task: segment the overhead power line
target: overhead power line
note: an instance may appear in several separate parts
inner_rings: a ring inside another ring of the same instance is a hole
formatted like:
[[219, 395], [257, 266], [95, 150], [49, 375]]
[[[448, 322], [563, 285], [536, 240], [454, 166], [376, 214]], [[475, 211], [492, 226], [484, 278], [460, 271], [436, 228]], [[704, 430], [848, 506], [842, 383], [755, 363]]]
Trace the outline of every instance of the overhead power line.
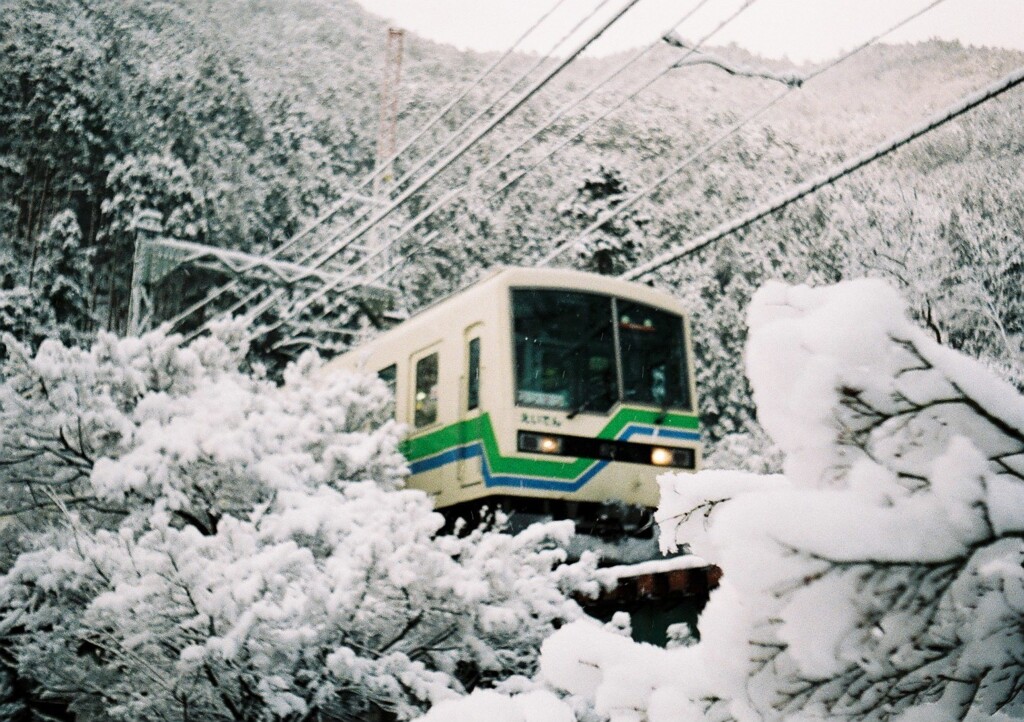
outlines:
[[[591, 86], [580, 96], [558, 109], [524, 139], [504, 152], [492, 165], [495, 166], [501, 163], [532, 140], [548, 129], [568, 112], [576, 108], [598, 91], [650, 52], [660, 44], [660, 37], [634, 54], [612, 71]], [[669, 27], [663, 35], [670, 32], [687, 20], [704, 6], [710, 0], [701, 0]], [[704, 38], [702, 42], [716, 33], [756, 0], [747, 0], [743, 7], [716, 28]], [[672, 67], [671, 66], [647, 83], [653, 83]]]
[[[508, 148], [492, 166], [498, 165], [534, 138], [553, 125], [560, 117], [580, 104], [661, 43], [660, 38], [635, 54], [599, 81], [591, 86], [585, 93], [574, 101], [566, 104], [518, 144]], [[446, 141], [433, 151], [431, 155], [392, 184], [391, 189], [398, 187], [421, 169], [425, 164], [456, 139], [470, 126], [490, 111], [527, 77], [543, 63], [546, 58], [542, 57], [528, 70], [517, 78], [505, 92], [482, 109], [450, 135]], [[337, 240], [370, 214], [370, 208], [363, 208], [340, 230], [324, 241], [322, 246]], [[608, 0], [604, 0], [601, 4], [594, 8], [590, 15], [579, 22], [549, 49], [550, 55], [585, 22], [603, 7]], [[699, 0], [692, 8], [666, 30], [666, 34], [672, 31], [711, 0]], [[748, 0], [747, 5], [757, 0]], [[719, 28], [708, 35], [716, 33]]]
[[[681, 58], [669, 64], [653, 76], [639, 85], [626, 96], [600, 114], [588, 121], [573, 133], [562, 140], [503, 184], [489, 194], [489, 200], [505, 192], [573, 142], [584, 135], [591, 129], [616, 112], [670, 72], [681, 67], [694, 55], [700, 55], [699, 48], [706, 42], [748, 9], [757, 0], [750, 0], [720, 23], [710, 32], [697, 41], [692, 47], [686, 48], [689, 52]], [[655, 47], [670, 36], [681, 21], [660, 36], [650, 48]]]
[[[612, 79], [634, 62], [662, 42], [662, 37], [658, 37], [651, 45], [629, 58], [625, 63], [592, 86], [580, 97], [565, 105], [536, 130], [482, 169], [473, 173], [468, 181], [450, 190], [392, 235], [391, 242], [393, 244], [414, 230], [419, 224], [458, 197], [467, 189], [492, 171], [515, 152], [535, 137], [544, 129], [552, 124], [566, 111], [578, 105], [600, 87]], [[698, 47], [723, 29], [753, 4], [757, 0], [748, 0], [740, 8], [729, 15], [698, 41]], [[667, 68], [631, 94], [627, 100], [633, 97], [646, 87], [691, 55], [697, 52], [696, 47], [679, 60], [674, 60]], [[379, 249], [348, 270], [353, 275], [365, 265], [384, 255], [388, 249]], [[669, 33], [684, 22], [708, 1], [702, 0], [665, 31], [663, 35]], [[386, 269], [385, 273], [395, 269], [408, 259], [400, 257]], [[423, 244], [417, 244], [415, 253], [424, 250]], [[330, 307], [319, 315], [322, 317], [332, 311]]]
[[[492, 111], [539, 68], [570, 38], [588, 21], [603, 9], [611, 0], [602, 0], [589, 13], [581, 18], [557, 40], [550, 46], [547, 53], [541, 54], [533, 64], [523, 72], [499, 95], [465, 121], [427, 154], [414, 163], [402, 176], [390, 183], [384, 192], [389, 196], [425, 168], [443, 151], [457, 141], [482, 118], [486, 117]], [[315, 252], [306, 254], [302, 259], [304, 261], [314, 257], [326, 247], [342, 238], [370, 215], [372, 209], [364, 206], [340, 229], [318, 244]], [[351, 245], [358, 237], [341, 242], [334, 250], [335, 254], [340, 253]], [[357, 186], [361, 189], [369, 177]], [[235, 305], [240, 307], [245, 303]]]
[[[531, 140], [556, 122], [558, 118], [581, 103], [658, 45], [663, 38], [659, 37], [651, 44], [634, 55], [621, 65], [592, 86], [581, 96], [574, 101], [565, 105], [536, 130], [517, 144], [511, 147], [481, 172], [477, 172], [470, 181], [444, 196], [440, 202], [436, 203], [399, 231], [397, 236], [391, 239], [392, 244], [410, 231], [420, 222], [438, 210], [456, 197], [473, 182], [492, 170]], [[711, 38], [753, 4], [757, 0], [747, 0], [744, 4], [698, 41], [697, 46]], [[364, 206], [341, 232], [335, 234], [317, 246], [321, 248], [328, 243], [335, 241], [369, 215], [372, 209]], [[262, 294], [262, 290], [257, 289], [224, 310], [220, 315], [230, 315], [243, 308]], [[701, 0], [664, 31], [663, 36], [673, 31], [706, 4], [710, 0]], [[617, 107], [619, 107], [674, 67], [670, 64], [667, 68], [635, 91]], [[603, 3], [593, 10], [590, 16], [577, 24], [571, 31], [552, 46], [552, 51], [560, 46], [571, 34], [604, 5]], [[357, 238], [351, 236], [333, 248], [335, 253], [341, 252]], [[185, 318], [207, 302], [204, 300], [179, 315], [177, 319]], [[495, 105], [496, 101], [476, 114], [472, 120], [476, 120]], [[305, 253], [299, 260], [305, 262], [314, 257], [318, 251]], [[514, 81], [512, 85], [499, 99], [504, 98], [522, 79], [525, 75]], [[382, 255], [383, 251], [378, 250], [364, 261], [373, 260]], [[198, 335], [204, 330], [205, 326], [193, 332], [189, 339]], [[516, 181], [539, 164], [539, 163], [517, 176]], [[396, 187], [410, 176], [409, 172], [403, 178], [396, 182]], [[404, 261], [400, 258], [390, 268], [395, 268]], [[267, 307], [263, 305], [258, 308], [256, 313], [261, 313]], [[610, 111], [599, 117], [597, 121], [608, 115]], [[527, 74], [539, 67], [534, 65]], [[597, 122], [587, 124], [587, 129]], [[691, 50], [684, 58], [696, 51]], [[468, 127], [465, 123], [460, 131]], [[280, 291], [276, 295], [280, 299]], [[458, 131], [452, 137], [457, 137]], [[366, 263], [360, 263], [360, 268]]]
[[[505, 60], [545, 21], [567, 0], [558, 0], [514, 41], [512, 45], [508, 48], [479, 74], [472, 82], [467, 85], [452, 99], [429, 119], [393, 154], [383, 161], [383, 165], [389, 165], [417, 142], [435, 125], [441, 120], [473, 90], [477, 87]], [[379, 173], [379, 169], [375, 169], [360, 181], [359, 188], [369, 184]]]
[[[453, 98], [432, 116], [407, 140], [392, 154], [343, 194], [340, 200], [281, 245], [266, 254], [267, 258], [275, 258], [291, 248], [300, 240], [332, 218], [354, 200], [366, 202], [366, 198], [360, 195], [359, 191], [368, 186], [384, 168], [391, 164], [416, 143], [477, 87], [560, 7], [567, 1], [557, 1], [528, 28], [498, 57], [482, 71]], [[224, 294], [237, 288], [240, 284], [236, 279], [213, 290], [205, 297], [170, 319], [168, 323], [173, 327]], [[360, 218], [369, 214], [365, 209]]]
[[538, 262], [537, 266], [544, 266], [631, 207], [644, 197], [661, 188], [671, 179], [694, 162], [703, 157], [716, 147], [787, 97], [798, 88], [841, 64], [895, 31], [934, 8], [946, 0], [934, 0], [852, 49], [816, 69], [802, 78], [800, 83], [790, 84], [777, 95], [728, 128], [703, 147], [687, 156], [677, 164], [612, 208], [599, 215], [597, 219], [581, 232], [572, 238], [561, 243]]
[[453, 143], [478, 121], [490, 112], [507, 97], [524, 81], [548, 60], [548, 56], [552, 54], [577, 32], [581, 27], [603, 9], [611, 0], [601, 0], [598, 4], [590, 13], [579, 20], [560, 38], [551, 46], [547, 54], [541, 56], [525, 71], [498, 97], [467, 120], [442, 143], [435, 148], [393, 183], [392, 189], [397, 189], [407, 182], [425, 167], [445, 149]]
[[642, 277], [650, 272], [695, 252], [725, 237], [741, 230], [816, 191], [886, 156], [905, 145], [953, 120], [986, 102], [1008, 91], [1024, 82], [1024, 66], [985, 88], [969, 95], [910, 130], [855, 158], [809, 181], [798, 186], [736, 219], [721, 225], [715, 229], [687, 243], [679, 245], [644, 264], [621, 275], [623, 279], [632, 280]]
[[[453, 151], [424, 177], [416, 181], [384, 208], [376, 212], [373, 217], [343, 240], [343, 244], [356, 240], [364, 235], [377, 224], [392, 214], [396, 209], [435, 177], [457, 160], [506, 118], [518, 109], [602, 35], [640, 0], [627, 0], [616, 12], [580, 43], [563, 59], [525, 90], [507, 107]], [[295, 307], [266, 331], [270, 331], [286, 322], [332, 290], [334, 284], [328, 284]], [[336, 246], [318, 258], [313, 265], [318, 267], [327, 262], [339, 252]], [[274, 304], [277, 299], [258, 305], [256, 313], [261, 313]]]
[[[564, 105], [525, 138], [509, 148], [496, 159], [480, 170], [475, 172], [466, 182], [449, 191], [410, 221], [391, 238], [392, 243], [402, 238], [423, 221], [460, 195], [468, 188], [479, 181], [543, 131], [549, 127], [567, 112], [580, 104], [597, 90], [611, 80], [660, 43], [663, 38], [659, 37], [655, 42], [634, 55], [621, 65], [585, 91], [583, 95]], [[723, 29], [757, 0], [748, 0], [739, 9], [720, 22], [717, 26], [698, 41], [697, 46], [705, 42]], [[642, 90], [664, 75], [668, 71], [676, 67], [681, 60], [675, 60], [662, 71], [628, 96], [626, 100], [633, 98]], [[702, 0], [665, 31], [667, 34], [684, 22], [709, 0]], [[384, 252], [378, 251], [365, 261], [372, 260]], [[692, 48], [683, 59], [698, 51]]]

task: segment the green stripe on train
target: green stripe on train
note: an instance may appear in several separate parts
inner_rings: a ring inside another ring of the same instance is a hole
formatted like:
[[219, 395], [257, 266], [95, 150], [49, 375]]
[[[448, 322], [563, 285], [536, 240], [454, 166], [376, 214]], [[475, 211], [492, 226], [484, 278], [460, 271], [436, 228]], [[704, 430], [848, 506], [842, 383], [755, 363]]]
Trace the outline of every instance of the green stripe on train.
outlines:
[[[411, 462], [441, 453], [450, 449], [480, 441], [483, 445], [492, 474], [510, 474], [567, 479], [575, 479], [594, 462], [590, 459], [578, 459], [572, 462], [506, 457], [500, 455], [489, 414], [485, 413], [478, 417], [453, 424], [422, 436], [406, 440], [401, 447], [402, 452]], [[625, 407], [619, 410], [596, 437], [603, 439], [615, 439], [630, 422], [652, 425], [662, 414], [657, 411]], [[666, 414], [660, 425], [673, 428], [695, 430], [699, 429], [699, 418], [690, 415]]]

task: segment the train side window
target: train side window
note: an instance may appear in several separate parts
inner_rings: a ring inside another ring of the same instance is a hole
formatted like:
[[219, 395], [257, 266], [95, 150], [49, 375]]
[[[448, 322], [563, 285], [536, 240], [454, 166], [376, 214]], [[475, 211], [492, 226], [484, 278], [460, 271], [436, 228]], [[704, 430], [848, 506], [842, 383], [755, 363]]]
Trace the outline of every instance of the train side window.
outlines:
[[467, 402], [467, 410], [472, 410], [479, 407], [480, 378], [480, 337], [470, 339], [468, 347]]
[[377, 371], [378, 378], [386, 384], [389, 390], [391, 397], [388, 407], [387, 407], [391, 416], [395, 415], [396, 392], [397, 386], [397, 364], [392, 364]]
[[438, 416], [438, 381], [439, 359], [438, 353], [433, 353], [421, 359], [416, 363], [415, 382], [414, 426], [418, 428], [435, 423]]
[[395, 363], [377, 371], [378, 378], [386, 384], [392, 393], [394, 393], [396, 389], [397, 377], [397, 366]]

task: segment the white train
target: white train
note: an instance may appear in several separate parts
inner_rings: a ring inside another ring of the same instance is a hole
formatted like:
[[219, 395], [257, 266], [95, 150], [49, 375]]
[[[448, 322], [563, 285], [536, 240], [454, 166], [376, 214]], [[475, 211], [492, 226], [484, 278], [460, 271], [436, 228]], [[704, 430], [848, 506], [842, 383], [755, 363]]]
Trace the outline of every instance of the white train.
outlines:
[[470, 287], [422, 311], [400, 325], [330, 362], [327, 369], [344, 368], [376, 373], [394, 389], [396, 418], [409, 426], [403, 450], [410, 463], [409, 486], [432, 494], [437, 508], [457, 515], [484, 504], [527, 514], [598, 522], [609, 517], [609, 508], [651, 509], [658, 501], [656, 476], [669, 468], [696, 470], [702, 460], [688, 316], [680, 304], [668, 295], [645, 286], [571, 270], [508, 268], [495, 271]]

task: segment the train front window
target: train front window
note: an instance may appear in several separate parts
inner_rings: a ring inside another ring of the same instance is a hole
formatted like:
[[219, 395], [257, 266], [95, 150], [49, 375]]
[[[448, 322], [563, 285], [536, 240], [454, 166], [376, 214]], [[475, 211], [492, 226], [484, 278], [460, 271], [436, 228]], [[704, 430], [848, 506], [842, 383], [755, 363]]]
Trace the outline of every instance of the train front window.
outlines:
[[607, 412], [618, 399], [611, 298], [595, 294], [543, 289], [513, 289], [512, 295], [516, 371], [516, 401], [517, 405], [562, 409], [576, 414], [582, 411]]
[[689, 386], [686, 374], [682, 320], [680, 316], [637, 303], [619, 299], [617, 303], [618, 329], [621, 354], [624, 401], [657, 405], [664, 408], [690, 408]]

